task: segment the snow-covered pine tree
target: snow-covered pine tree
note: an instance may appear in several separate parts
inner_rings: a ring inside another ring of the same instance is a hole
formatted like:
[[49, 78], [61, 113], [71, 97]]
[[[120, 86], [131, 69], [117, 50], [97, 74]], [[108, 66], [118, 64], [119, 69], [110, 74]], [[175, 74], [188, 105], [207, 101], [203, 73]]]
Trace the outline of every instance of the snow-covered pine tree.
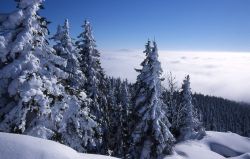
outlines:
[[158, 52], [156, 42], [153, 43], [153, 47], [151, 49], [150, 40], [146, 45], [146, 49], [144, 52], [146, 55], [146, 59], [141, 63], [142, 69], [138, 70], [139, 74], [137, 77], [136, 86], [136, 94], [134, 98], [133, 97], [135, 106], [134, 115], [135, 124], [132, 133], [132, 139], [131, 152], [132, 158], [141, 159], [145, 159], [160, 158], [167, 154], [171, 153], [172, 147], [174, 140], [173, 136], [169, 130], [170, 125], [166, 116], [165, 112], [163, 111], [163, 107], [166, 107], [162, 99], [162, 93], [161, 76], [160, 78], [162, 72], [161, 65], [158, 59]]
[[95, 117], [90, 113], [88, 106], [90, 102], [89, 101], [85, 92], [80, 92], [80, 93], [69, 97], [66, 101], [67, 105], [67, 108], [63, 113], [62, 119], [59, 125], [59, 129], [58, 133], [59, 137], [59, 141], [64, 144], [68, 145], [76, 150], [80, 152], [93, 152], [97, 151], [97, 145], [100, 141], [99, 142], [100, 136], [100, 132], [98, 123], [95, 121]]
[[94, 116], [90, 114], [88, 106], [89, 106], [91, 100], [88, 99], [83, 89], [83, 85], [85, 81], [85, 77], [80, 69], [78, 58], [78, 54], [75, 49], [73, 45], [72, 40], [69, 33], [69, 23], [66, 19], [63, 26], [58, 25], [57, 33], [52, 37], [55, 41], [54, 49], [56, 50], [56, 54], [61, 57], [67, 61], [66, 67], [60, 67], [69, 74], [68, 78], [64, 80], [65, 91], [68, 95], [64, 109], [56, 110], [59, 107], [55, 107], [52, 113], [54, 112], [58, 113], [59, 111], [60, 116], [57, 114], [52, 115], [62, 119], [56, 121], [60, 121], [54, 125], [57, 125], [58, 135], [56, 137], [59, 141], [70, 146], [78, 151], [83, 152], [90, 152], [95, 151], [96, 147], [96, 143], [99, 143], [100, 132], [99, 131], [99, 126], [95, 120]]
[[103, 69], [101, 66], [100, 57], [100, 53], [96, 48], [96, 46], [94, 38], [92, 33], [92, 29], [90, 23], [86, 19], [85, 22], [83, 26], [84, 30], [85, 31], [78, 36], [79, 39], [76, 43], [79, 50], [80, 58], [80, 64], [81, 68], [87, 79], [87, 82], [85, 83], [85, 87], [87, 91], [87, 95], [93, 99], [99, 99], [103, 92], [103, 90], [101, 89], [105, 88], [105, 81], [104, 83], [105, 78]]
[[95, 116], [96, 116], [97, 121], [102, 125], [103, 140], [102, 144], [97, 145], [98, 147], [99, 153], [106, 154], [108, 154], [108, 150], [106, 145], [105, 144], [105, 143], [109, 142], [104, 140], [108, 140], [106, 132], [107, 130], [107, 121], [105, 113], [107, 109], [107, 102], [106, 98], [107, 92], [104, 72], [100, 62], [100, 54], [96, 47], [95, 41], [92, 33], [92, 29], [90, 23], [86, 19], [85, 22], [83, 26], [84, 32], [83, 32], [78, 36], [79, 40], [76, 43], [79, 54], [80, 55], [79, 60], [81, 69], [84, 74], [86, 78], [86, 81], [84, 85], [84, 89], [85, 89], [88, 97], [92, 99], [90, 106], [90, 112]]
[[178, 109], [177, 112], [178, 117], [177, 117], [179, 122], [177, 128], [180, 134], [179, 136], [179, 140], [186, 140], [192, 138], [201, 137], [203, 136], [205, 132], [201, 125], [200, 120], [199, 122], [198, 117], [194, 107], [192, 103], [192, 94], [190, 86], [190, 79], [189, 75], [187, 75], [184, 80], [182, 85], [182, 89], [180, 93], [180, 104]]
[[9, 14], [3, 22], [1, 22], [1, 39], [3, 39], [0, 51], [0, 98], [1, 103], [0, 106], [1, 112], [5, 113], [1, 116], [0, 131], [24, 133], [44, 138], [49, 138], [54, 134], [52, 130], [51, 115], [51, 108], [58, 100], [62, 100], [64, 93], [64, 88], [60, 81], [68, 76], [66, 73], [57, 66], [66, 65], [66, 61], [53, 53], [53, 49], [50, 48], [45, 37], [48, 33], [47, 26], [48, 22], [45, 18], [38, 15], [38, 11], [42, 6], [43, 0], [16, 0], [18, 10]]
[[67, 89], [74, 88], [70, 91], [74, 91], [74, 89], [79, 89], [83, 89], [84, 81], [85, 83], [86, 79], [83, 73], [80, 68], [79, 57], [79, 55], [74, 46], [72, 40], [70, 36], [69, 29], [69, 23], [68, 19], [66, 19], [63, 26], [58, 25], [57, 31], [56, 34], [50, 39], [52, 39], [57, 43], [52, 47], [56, 50], [56, 54], [61, 57], [67, 60], [67, 64], [65, 68], [64, 66], [62, 69], [69, 74], [69, 78], [67, 78], [67, 83], [68, 83], [70, 87]]

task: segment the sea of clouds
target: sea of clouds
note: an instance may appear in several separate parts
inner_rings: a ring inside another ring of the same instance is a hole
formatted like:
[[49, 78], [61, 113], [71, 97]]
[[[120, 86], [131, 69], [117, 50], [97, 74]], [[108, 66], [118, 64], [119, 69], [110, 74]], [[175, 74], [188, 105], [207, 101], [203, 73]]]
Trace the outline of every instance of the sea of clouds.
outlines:
[[[162, 74], [166, 77], [170, 70], [176, 78], [179, 86], [181, 85], [182, 81], [187, 74], [189, 74], [191, 78], [191, 87], [193, 92], [202, 93], [204, 94], [218, 96], [233, 100], [246, 102], [250, 102], [250, 53], [238, 52], [196, 52], [174, 51], [169, 51], [159, 50], [159, 58], [161, 62], [164, 73]], [[141, 68], [140, 64], [145, 57], [142, 51], [134, 50], [130, 50], [122, 49], [124, 50], [111, 51], [103, 50], [101, 60], [106, 73], [111, 76], [117, 77], [126, 78], [131, 82], [135, 82], [137, 73], [133, 68]], [[166, 80], [162, 83], [166, 86]]]

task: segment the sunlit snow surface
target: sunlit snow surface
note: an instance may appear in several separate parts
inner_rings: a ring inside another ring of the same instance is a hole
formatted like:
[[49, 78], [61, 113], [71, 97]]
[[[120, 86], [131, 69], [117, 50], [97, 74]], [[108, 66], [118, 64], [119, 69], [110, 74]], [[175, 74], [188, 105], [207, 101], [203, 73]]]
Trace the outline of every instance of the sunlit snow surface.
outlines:
[[175, 146], [174, 151], [175, 149], [174, 155], [170, 157], [166, 157], [165, 159], [223, 159], [227, 158], [234, 159], [250, 159], [250, 139], [241, 136], [233, 133], [224, 133], [218, 132], [208, 131], [206, 136], [201, 140], [197, 140], [189, 141], [182, 142], [176, 145]]
[[[166, 157], [164, 159], [224, 159], [227, 157], [230, 159], [250, 159], [250, 139], [233, 133], [224, 133], [208, 131], [206, 136], [201, 140], [192, 140], [179, 143], [174, 147], [174, 155]], [[106, 156], [98, 155], [77, 153], [76, 151], [68, 147], [58, 143], [51, 141], [34, 137], [22, 135], [4, 133], [0, 133], [0, 159], [114, 159], [116, 158]]]
[[34, 137], [23, 135], [4, 133], [0, 133], [0, 159], [116, 159], [112, 157], [103, 156], [99, 155], [81, 154], [70, 148], [61, 144], [51, 141]]
[[[185, 75], [190, 74], [191, 78], [191, 86], [193, 91], [198, 92], [205, 94], [225, 97], [226, 98], [235, 100], [240, 101], [250, 102], [250, 81], [249, 83], [250, 75], [250, 53], [232, 52], [199, 52], [169, 51], [165, 51], [159, 50], [159, 58], [162, 64], [162, 67], [164, 71], [164, 77], [170, 70], [177, 78], [179, 85], [185, 77]], [[124, 78], [128, 78], [130, 81], [134, 82], [137, 74], [134, 70], [134, 68], [140, 68], [139, 65], [142, 61], [144, 57], [143, 51], [127, 50], [120, 50], [114, 51], [102, 50], [102, 64], [107, 74], [112, 76]]]

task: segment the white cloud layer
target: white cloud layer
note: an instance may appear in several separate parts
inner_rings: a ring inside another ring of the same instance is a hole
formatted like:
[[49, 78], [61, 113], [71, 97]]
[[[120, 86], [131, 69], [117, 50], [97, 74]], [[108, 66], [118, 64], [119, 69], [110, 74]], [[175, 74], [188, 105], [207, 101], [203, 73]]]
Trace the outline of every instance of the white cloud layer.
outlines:
[[[250, 53], [236, 52], [195, 52], [173, 51], [167, 51], [159, 50], [159, 58], [161, 62], [164, 72], [163, 77], [170, 71], [175, 75], [179, 84], [180, 85], [185, 76], [185, 75], [189, 74], [191, 77], [191, 85], [193, 92], [199, 92], [205, 94], [219, 96], [230, 99], [239, 101], [250, 102]], [[137, 74], [134, 70], [134, 68], [140, 68], [140, 64], [144, 58], [144, 54], [140, 51], [133, 51], [119, 51], [115, 52], [109, 51], [102, 51], [102, 64], [107, 74], [116, 77], [126, 78], [133, 83], [136, 79]]]

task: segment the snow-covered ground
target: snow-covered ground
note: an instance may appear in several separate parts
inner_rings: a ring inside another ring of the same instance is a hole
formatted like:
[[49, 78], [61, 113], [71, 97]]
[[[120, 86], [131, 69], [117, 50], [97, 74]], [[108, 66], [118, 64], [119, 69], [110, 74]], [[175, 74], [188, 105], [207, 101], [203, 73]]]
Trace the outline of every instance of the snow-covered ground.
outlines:
[[[164, 158], [167, 159], [223, 159], [227, 158], [232, 159], [250, 159], [250, 139], [233, 133], [225, 133], [208, 131], [206, 136], [201, 140], [186, 141], [181, 143], [177, 144], [174, 149], [175, 150], [174, 155]], [[0, 159], [116, 159], [112, 157], [103, 156], [99, 155], [85, 154], [78, 153], [74, 150], [68, 147], [58, 143], [51, 141], [33, 137], [22, 135], [4, 133], [0, 133]]]
[[201, 140], [186, 141], [181, 143], [177, 144], [174, 149], [175, 151], [174, 155], [170, 157], [166, 157], [166, 159], [223, 159], [227, 158], [234, 159], [250, 159], [250, 139], [233, 133], [227, 133], [208, 131], [206, 136]]
[[106, 156], [96, 155], [84, 154], [78, 153], [74, 150], [68, 147], [63, 145], [56, 142], [51, 141], [34, 137], [23, 135], [12, 134], [6, 133], [0, 133], [0, 159], [114, 159], [116, 158]]

